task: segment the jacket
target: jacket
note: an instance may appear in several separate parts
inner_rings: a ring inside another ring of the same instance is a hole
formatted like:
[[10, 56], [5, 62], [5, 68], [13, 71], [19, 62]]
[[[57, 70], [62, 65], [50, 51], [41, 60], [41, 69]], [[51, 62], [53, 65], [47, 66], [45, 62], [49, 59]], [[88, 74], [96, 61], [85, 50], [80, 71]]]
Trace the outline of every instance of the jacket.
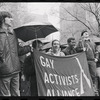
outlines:
[[79, 40], [78, 47], [81, 51], [82, 50], [84, 46], [86, 48], [86, 52], [85, 50], [86, 53], [87, 59], [89, 61], [94, 61], [95, 57], [95, 44], [90, 40], [81, 40], [80, 42]]
[[24, 63], [23, 69], [23, 73], [25, 76], [28, 81], [31, 75], [32, 76], [36, 77], [35, 72], [35, 67], [33, 57], [30, 55], [26, 57]]
[[65, 48], [66, 49], [63, 49], [62, 53], [63, 51], [65, 55], [69, 55], [77, 53], [76, 48], [72, 48], [69, 46]]
[[14, 31], [13, 33], [9, 32], [5, 31], [7, 30], [0, 29], [0, 77], [6, 77], [13, 74], [18, 73], [21, 71], [19, 59], [18, 55], [19, 56], [21, 56], [27, 53], [31, 50], [30, 46], [20, 47], [19, 47], [17, 38], [16, 37]]
[[23, 73], [25, 76], [27, 81], [30, 81], [30, 86], [31, 96], [38, 96], [37, 83], [36, 75], [34, 61], [34, 56], [32, 52], [31, 55], [27, 56], [24, 62]]

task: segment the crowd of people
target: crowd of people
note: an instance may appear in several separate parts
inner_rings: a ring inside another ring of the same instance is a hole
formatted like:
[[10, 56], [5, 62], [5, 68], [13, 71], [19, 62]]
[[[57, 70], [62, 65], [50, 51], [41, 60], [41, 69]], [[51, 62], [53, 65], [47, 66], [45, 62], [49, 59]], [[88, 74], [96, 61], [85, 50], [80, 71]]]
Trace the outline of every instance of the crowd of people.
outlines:
[[[89, 35], [88, 31], [82, 31], [80, 39], [77, 45], [75, 38], [73, 37], [68, 38], [67, 41], [68, 46], [66, 46], [66, 48], [62, 50], [60, 47], [60, 41], [58, 40], [53, 40], [52, 42], [52, 46], [48, 51], [44, 51], [43, 48], [43, 43], [39, 40], [37, 40], [33, 41], [31, 45], [20, 45], [20, 44], [12, 28], [12, 20], [13, 20], [12, 16], [9, 12], [1, 11], [0, 14], [0, 96], [25, 96], [23, 95], [30, 96], [38, 96], [37, 86], [36, 79], [36, 74], [34, 64], [34, 56], [32, 56], [33, 54], [34, 49], [35, 49], [41, 52], [45, 53], [49, 55], [58, 56], [65, 56], [77, 53], [82, 52], [84, 51], [86, 54], [89, 70], [91, 78], [93, 82], [93, 88], [96, 96], [99, 96], [100, 80], [100, 44], [97, 44], [90, 40]], [[29, 88], [29, 94], [23, 94], [22, 88], [21, 84], [22, 80], [26, 82], [25, 83], [29, 82], [30, 83], [26, 85], [29, 85], [28, 90]]]

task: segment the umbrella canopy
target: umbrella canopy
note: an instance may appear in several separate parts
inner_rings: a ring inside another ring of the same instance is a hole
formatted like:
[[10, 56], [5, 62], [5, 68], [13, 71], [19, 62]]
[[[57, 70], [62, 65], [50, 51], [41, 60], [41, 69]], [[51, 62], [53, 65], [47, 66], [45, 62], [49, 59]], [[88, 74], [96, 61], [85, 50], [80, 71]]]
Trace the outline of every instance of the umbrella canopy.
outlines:
[[22, 26], [14, 29], [15, 32], [17, 37], [24, 41], [25, 42], [33, 39], [40, 38], [44, 38], [48, 35], [54, 32], [58, 31], [54, 26], [49, 23], [43, 23], [35, 22], [32, 22], [25, 24]]

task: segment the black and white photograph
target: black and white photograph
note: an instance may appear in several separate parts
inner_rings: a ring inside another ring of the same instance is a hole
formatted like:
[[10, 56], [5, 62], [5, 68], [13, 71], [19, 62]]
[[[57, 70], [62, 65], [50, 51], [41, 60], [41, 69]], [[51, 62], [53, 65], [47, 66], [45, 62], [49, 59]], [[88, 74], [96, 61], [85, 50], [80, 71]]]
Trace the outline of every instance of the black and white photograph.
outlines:
[[18, 3], [12, 2], [0, 2], [0, 96], [7, 97], [13, 97], [11, 96], [17, 97], [30, 96], [30, 97], [34, 96], [59, 97], [73, 97], [92, 96], [96, 97], [100, 95], [100, 3], [94, 2], [90, 3], [90, 2], [83, 3], [75, 2], [16, 2]]

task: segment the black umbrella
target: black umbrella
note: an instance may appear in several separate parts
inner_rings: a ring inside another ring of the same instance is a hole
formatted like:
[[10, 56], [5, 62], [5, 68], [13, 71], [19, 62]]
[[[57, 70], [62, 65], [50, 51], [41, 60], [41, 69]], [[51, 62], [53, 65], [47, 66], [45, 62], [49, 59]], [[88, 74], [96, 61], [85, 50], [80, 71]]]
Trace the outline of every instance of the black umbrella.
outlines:
[[20, 27], [14, 29], [14, 30], [16, 34], [16, 36], [25, 42], [29, 40], [30, 40], [38, 38], [44, 38], [48, 35], [54, 32], [58, 31], [54, 26], [49, 23], [45, 24], [47, 23], [39, 23], [41, 24], [32, 22], [27, 24], [26, 24]]

